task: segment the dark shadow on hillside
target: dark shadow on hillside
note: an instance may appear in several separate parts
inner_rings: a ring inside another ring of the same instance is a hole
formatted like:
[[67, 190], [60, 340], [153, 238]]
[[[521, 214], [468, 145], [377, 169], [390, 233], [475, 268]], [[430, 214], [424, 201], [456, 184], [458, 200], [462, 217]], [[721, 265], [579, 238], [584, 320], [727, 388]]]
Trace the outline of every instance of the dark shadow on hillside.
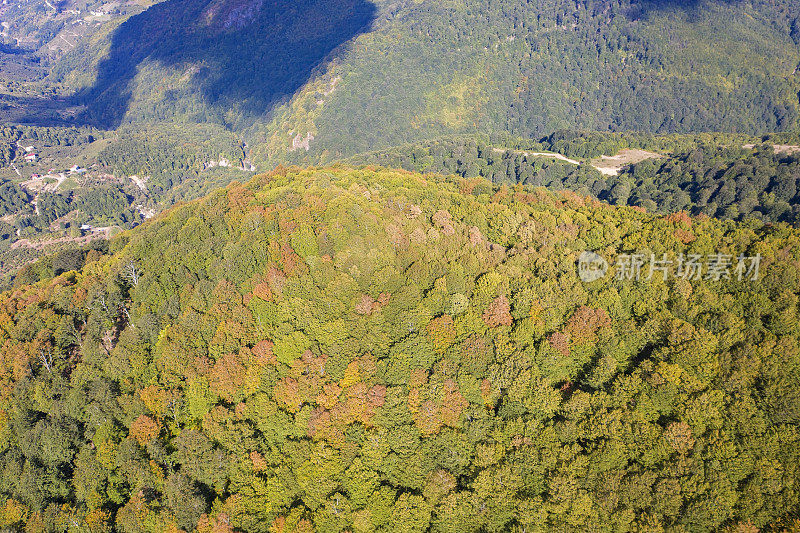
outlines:
[[[376, 15], [376, 6], [367, 0], [166, 0], [127, 20], [113, 33], [109, 56], [100, 63], [98, 77], [94, 86], [77, 95], [74, 103], [85, 105], [87, 110], [79, 121], [103, 128], [116, 128], [121, 123], [130, 103], [132, 82], [140, 67], [152, 61], [184, 70], [183, 79], [166, 81], [166, 87], [155, 87], [154, 94], [165, 88], [150, 107], [154, 120], [170, 118], [169, 114], [181, 114], [202, 120], [243, 122], [264, 114], [278, 102], [296, 92], [308, 79], [314, 69], [328, 60], [333, 52], [361, 33], [369, 30]], [[183, 109], [187, 88], [192, 96], [201, 96], [203, 104], [199, 109]], [[210, 108], [215, 117], [204, 117], [202, 108]]]

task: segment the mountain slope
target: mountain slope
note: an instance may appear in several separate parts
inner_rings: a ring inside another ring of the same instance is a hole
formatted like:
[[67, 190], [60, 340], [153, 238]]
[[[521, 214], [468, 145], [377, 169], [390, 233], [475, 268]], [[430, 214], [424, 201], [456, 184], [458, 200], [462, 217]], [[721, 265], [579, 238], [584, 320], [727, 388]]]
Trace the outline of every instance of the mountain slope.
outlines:
[[109, 22], [56, 64], [47, 82], [73, 97], [62, 100], [22, 99], [12, 106], [42, 108], [30, 118], [39, 121], [48, 116], [106, 127], [157, 122], [214, 122], [241, 134], [256, 147], [253, 162], [267, 164], [285, 161], [316, 163], [371, 150], [452, 134], [506, 132], [533, 139], [561, 128], [607, 131], [636, 130], [651, 132], [734, 131], [754, 134], [797, 128], [800, 85], [800, 20], [797, 0], [760, 0], [753, 2], [703, 0], [689, 3], [648, 0], [546, 0], [534, 3], [523, 0], [465, 0], [448, 2], [421, 0], [263, 2], [259, 0], [168, 0], [130, 17]]
[[285, 151], [287, 130], [315, 135], [312, 156], [329, 153], [339, 156], [451, 133], [504, 132], [532, 139], [561, 128], [607, 131], [634, 130], [653, 132], [730, 131], [757, 133], [797, 127], [800, 55], [788, 29], [799, 8], [796, 2], [778, 3], [787, 13], [777, 14], [774, 3], [698, 2], [682, 8], [679, 3], [554, 1], [531, 3], [517, 0], [421, 3], [406, 7], [379, 31], [362, 36], [356, 49], [330, 76], [342, 76], [338, 94], [317, 111], [310, 98], [288, 110], [272, 125], [279, 133], [273, 138], [275, 154]]
[[271, 108], [289, 98], [305, 84], [314, 68], [323, 68], [330, 54], [369, 27], [375, 15], [375, 6], [365, 0], [303, 1], [225, 0], [206, 1], [168, 0], [157, 3], [142, 13], [129, 18], [66, 58], [56, 68], [53, 76], [79, 88], [75, 100], [88, 108], [81, 119], [105, 128], [115, 128], [125, 122], [170, 120], [219, 123], [240, 130], [265, 116]]
[[[52, 278], [47, 260], [27, 269], [26, 276], [41, 279], [0, 296], [0, 526], [126, 531], [462, 531], [585, 530], [602, 523], [621, 529], [664, 528], [709, 531], [732, 527], [796, 527], [800, 481], [800, 331], [796, 312], [800, 283], [800, 233], [783, 225], [763, 226], [680, 216], [658, 217], [630, 208], [616, 208], [573, 194], [494, 186], [483, 180], [438, 180], [412, 173], [333, 168], [279, 171], [178, 207], [112, 240], [110, 256], [89, 251], [82, 269]], [[625, 253], [658, 254], [761, 256], [760, 275], [723, 279], [617, 279]], [[590, 284], [580, 281], [575, 261], [588, 247], [616, 264], [607, 276]]]

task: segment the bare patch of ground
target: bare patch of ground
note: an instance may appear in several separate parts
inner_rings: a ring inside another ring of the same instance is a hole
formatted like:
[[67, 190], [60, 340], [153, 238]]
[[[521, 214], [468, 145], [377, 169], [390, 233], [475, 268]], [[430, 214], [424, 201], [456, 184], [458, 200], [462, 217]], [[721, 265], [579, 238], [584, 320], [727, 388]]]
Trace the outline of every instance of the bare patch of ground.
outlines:
[[[562, 154], [550, 152], [537, 152], [515, 151], [511, 152], [519, 154], [529, 157], [538, 157], [558, 159], [559, 160], [576, 165], [582, 164], [578, 161], [568, 158]], [[493, 148], [493, 152], [502, 154], [508, 152], [509, 150], [497, 148]]]
[[86, 244], [95, 239], [110, 239], [111, 227], [104, 228], [95, 228], [90, 234], [80, 237], [71, 237], [67, 236], [49, 240], [35, 240], [21, 239], [12, 243], [10, 248], [13, 250], [24, 248], [39, 250], [44, 250], [52, 246], [65, 243], [80, 244]]
[[[772, 145], [774, 150], [776, 154], [792, 154], [800, 152], [800, 146], [792, 145]], [[746, 149], [751, 149], [755, 148], [756, 144], [747, 144], [742, 147]]]
[[307, 151], [311, 150], [310, 149], [310, 143], [315, 139], [314, 135], [309, 131], [304, 138], [301, 134], [297, 134], [294, 138], [292, 142], [292, 148], [289, 150], [293, 152], [299, 149], [303, 148]]
[[42, 192], [53, 193], [58, 189], [60, 185], [68, 179], [64, 173], [57, 174], [48, 174], [39, 178], [29, 180], [21, 183], [21, 186], [31, 192], [36, 193]]
[[641, 162], [650, 159], [665, 157], [656, 153], [638, 149], [625, 149], [614, 156], [602, 156], [598, 159], [591, 160], [591, 165], [604, 175], [613, 176], [618, 175], [621, 170], [627, 166]]
[[150, 177], [148, 176], [140, 177], [136, 175], [129, 176], [129, 178], [145, 195], [148, 192], [146, 184]]

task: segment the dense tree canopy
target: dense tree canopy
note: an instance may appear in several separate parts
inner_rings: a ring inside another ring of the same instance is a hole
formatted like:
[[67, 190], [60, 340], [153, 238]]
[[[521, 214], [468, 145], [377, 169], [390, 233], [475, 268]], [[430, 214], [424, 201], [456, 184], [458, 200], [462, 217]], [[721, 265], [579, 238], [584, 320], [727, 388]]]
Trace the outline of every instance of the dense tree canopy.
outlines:
[[[658, 136], [635, 134], [604, 134], [560, 131], [536, 142], [504, 137], [457, 137], [407, 145], [358, 155], [346, 160], [349, 164], [360, 165], [374, 164], [420, 172], [451, 174], [468, 178], [483, 177], [496, 183], [521, 184], [546, 187], [553, 190], [568, 189], [584, 195], [591, 195], [615, 205], [632, 205], [667, 214], [682, 211], [728, 219], [742, 220], [753, 217], [772, 222], [780, 221], [800, 225], [800, 197], [797, 186], [800, 175], [800, 147], [787, 153], [775, 149], [777, 142], [797, 142], [797, 135], [765, 136], [765, 144], [756, 143], [746, 136], [723, 134]], [[599, 155], [611, 155], [628, 148], [645, 148], [667, 154], [624, 167], [616, 175], [603, 175], [590, 164]], [[560, 153], [580, 161], [566, 162], [556, 158]]]
[[[105, 8], [122, 10], [62, 57], [45, 60], [49, 76], [17, 92], [39, 91], [41, 98], [11, 97], [11, 108], [31, 107], [29, 121], [90, 124], [113, 128], [128, 124], [215, 124], [242, 135], [255, 147], [254, 160], [268, 165], [284, 161], [317, 163], [398, 144], [456, 134], [505, 131], [524, 137], [538, 137], [562, 128], [613, 131], [681, 132], [732, 131], [754, 134], [798, 128], [798, 32], [800, 27], [797, 0], [724, 1], [598, 0], [462, 0], [458, 2], [375, 0], [298, 1], [220, 0], [144, 0], [131, 5], [106, 4]], [[7, 14], [15, 36], [20, 29], [12, 12]], [[32, 37], [55, 30], [29, 30]], [[28, 11], [47, 11], [39, 3]], [[82, 1], [84, 11], [94, 9]]]
[[[373, 30], [355, 39], [354, 44], [285, 105], [278, 108], [269, 126], [260, 128], [267, 143], [253, 143], [259, 159], [313, 164], [367, 151], [454, 134], [504, 132], [533, 139], [563, 128], [602, 131], [642, 131], [654, 133], [726, 131], [756, 134], [798, 128], [799, 48], [791, 33], [800, 12], [797, 0], [761, 0], [749, 2], [706, 0], [685, 2], [654, 0], [466, 0], [455, 2], [423, 0], [412, 2], [376, 1], [381, 8]], [[312, 135], [309, 152], [296, 148], [295, 139]]]
[[[726, 528], [796, 527], [800, 478], [800, 334], [796, 309], [800, 287], [800, 234], [789, 226], [650, 214], [572, 193], [490, 183], [481, 179], [442, 179], [403, 172], [331, 168], [276, 171], [176, 208], [112, 241], [109, 249], [53, 259], [0, 297], [0, 526], [33, 530], [150, 531], [343, 531], [720, 530]], [[733, 257], [729, 276], [627, 278], [620, 274], [624, 257], [638, 254]], [[586, 249], [608, 258], [612, 271], [594, 283], [581, 282], [575, 262]], [[760, 274], [742, 279], [734, 269], [738, 256], [760, 257]]]

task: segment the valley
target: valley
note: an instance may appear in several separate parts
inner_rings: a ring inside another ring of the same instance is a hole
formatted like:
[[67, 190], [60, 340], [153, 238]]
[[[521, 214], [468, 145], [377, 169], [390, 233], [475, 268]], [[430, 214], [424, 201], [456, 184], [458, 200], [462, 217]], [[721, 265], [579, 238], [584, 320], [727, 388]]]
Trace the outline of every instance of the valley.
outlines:
[[[8, 277], [18, 268], [44, 254], [112, 235], [116, 232], [134, 227], [178, 201], [196, 197], [216, 183], [225, 184], [234, 179], [250, 177], [254, 169], [248, 160], [243, 147], [231, 138], [219, 140], [211, 136], [201, 140], [210, 148], [204, 151], [199, 144], [171, 148], [152, 132], [147, 136], [158, 144], [164, 160], [180, 174], [164, 183], [164, 171], [152, 151], [137, 164], [135, 155], [140, 149], [122, 131], [112, 135], [91, 129], [29, 127], [6, 128], [0, 140], [5, 145], [6, 155], [0, 170], [3, 192], [1, 202], [3, 237], [0, 241], [0, 276]], [[190, 189], [202, 181], [204, 185], [196, 193]], [[198, 135], [205, 135], [209, 130], [199, 130]], [[183, 141], [189, 140], [183, 130]], [[125, 166], [118, 164], [124, 158]]]

